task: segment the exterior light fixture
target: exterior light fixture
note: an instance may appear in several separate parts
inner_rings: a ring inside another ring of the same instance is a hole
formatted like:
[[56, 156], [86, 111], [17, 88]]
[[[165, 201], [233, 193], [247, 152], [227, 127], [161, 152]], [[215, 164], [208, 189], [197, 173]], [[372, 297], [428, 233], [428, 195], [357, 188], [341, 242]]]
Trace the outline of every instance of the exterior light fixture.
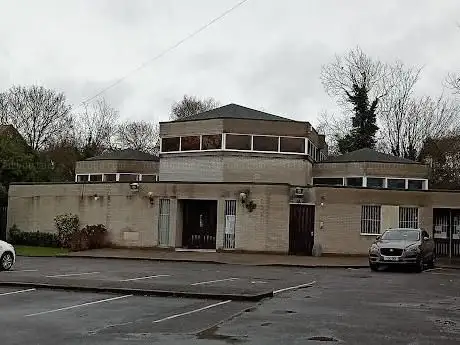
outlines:
[[152, 192], [148, 192], [147, 196], [148, 196], [150, 203], [151, 204], [153, 205], [154, 203], [154, 193]]
[[94, 194], [93, 197], [95, 201], [99, 200], [100, 197], [96, 194]]
[[240, 200], [243, 204], [246, 202], [248, 194], [247, 192], [242, 192], [239, 194]]
[[139, 190], [139, 184], [136, 182], [132, 183], [130, 183], [130, 187], [131, 191], [136, 192], [140, 191]]
[[251, 212], [256, 208], [256, 204], [251, 200], [249, 200], [249, 196], [250, 192], [251, 191], [248, 190], [240, 192], [239, 197], [242, 204], [246, 207], [249, 212]]

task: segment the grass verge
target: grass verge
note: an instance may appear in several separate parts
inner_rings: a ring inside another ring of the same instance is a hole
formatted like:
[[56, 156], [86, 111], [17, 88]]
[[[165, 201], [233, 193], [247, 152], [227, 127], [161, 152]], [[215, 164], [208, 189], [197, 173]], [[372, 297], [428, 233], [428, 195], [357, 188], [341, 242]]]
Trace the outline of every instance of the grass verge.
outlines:
[[44, 247], [31, 246], [27, 246], [17, 245], [19, 246], [15, 246], [16, 255], [21, 256], [45, 256], [43, 257], [52, 256], [68, 253], [69, 251], [70, 250], [64, 248]]

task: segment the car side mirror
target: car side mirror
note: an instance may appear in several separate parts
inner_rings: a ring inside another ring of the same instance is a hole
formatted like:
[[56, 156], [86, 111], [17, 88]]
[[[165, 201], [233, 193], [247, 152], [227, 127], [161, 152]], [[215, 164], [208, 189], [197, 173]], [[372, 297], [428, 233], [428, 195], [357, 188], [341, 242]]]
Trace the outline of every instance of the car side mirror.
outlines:
[[376, 240], [380, 240], [381, 236], [379, 235], [380, 236], [376, 236]]
[[429, 237], [424, 237], [423, 239], [424, 241], [428, 241], [429, 239]]

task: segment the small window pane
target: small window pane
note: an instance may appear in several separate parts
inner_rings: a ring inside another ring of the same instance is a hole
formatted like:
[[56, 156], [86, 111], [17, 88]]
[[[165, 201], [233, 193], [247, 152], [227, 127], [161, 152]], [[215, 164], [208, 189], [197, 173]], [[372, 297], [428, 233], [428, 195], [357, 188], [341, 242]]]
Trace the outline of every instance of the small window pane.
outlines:
[[391, 189], [405, 189], [405, 180], [403, 179], [388, 179], [388, 188]]
[[87, 182], [89, 179], [88, 175], [78, 175], [77, 177], [77, 181], [80, 182]]
[[343, 179], [341, 178], [313, 178], [313, 184], [316, 185], [336, 186], [342, 186], [343, 184]]
[[299, 138], [281, 137], [280, 140], [280, 151], [283, 152], [305, 153], [305, 142], [304, 138]]
[[271, 151], [278, 152], [278, 137], [264, 136], [253, 136], [253, 150], [258, 151]]
[[367, 187], [374, 188], [383, 188], [384, 186], [384, 179], [382, 178], [376, 178], [368, 177], [367, 180]]
[[101, 182], [102, 180], [102, 175], [100, 174], [96, 175], [90, 175], [90, 181], [93, 182]]
[[251, 150], [251, 136], [249, 135], [242, 135], [226, 134], [226, 148], [228, 149], [243, 150]]
[[408, 189], [411, 190], [423, 190], [423, 182], [425, 181], [419, 180], [408, 180]]
[[168, 138], [162, 138], [162, 152], [168, 152], [179, 151], [180, 143], [180, 138], [178, 137], [172, 137]]
[[109, 182], [113, 182], [116, 181], [116, 174], [105, 174], [105, 181]]
[[202, 150], [221, 149], [222, 145], [222, 135], [220, 134], [217, 134], [213, 135], [203, 135], [202, 138]]
[[128, 182], [130, 182], [137, 181], [138, 177], [138, 175], [136, 174], [120, 174], [120, 176], [119, 181]]
[[142, 175], [142, 181], [145, 182], [155, 182], [156, 180], [156, 175]]
[[200, 150], [200, 137], [198, 136], [188, 136], [184, 137], [181, 137], [181, 151]]
[[351, 178], [347, 178], [346, 181], [347, 186], [358, 187], [362, 187], [363, 183], [363, 178], [361, 177], [349, 177]]

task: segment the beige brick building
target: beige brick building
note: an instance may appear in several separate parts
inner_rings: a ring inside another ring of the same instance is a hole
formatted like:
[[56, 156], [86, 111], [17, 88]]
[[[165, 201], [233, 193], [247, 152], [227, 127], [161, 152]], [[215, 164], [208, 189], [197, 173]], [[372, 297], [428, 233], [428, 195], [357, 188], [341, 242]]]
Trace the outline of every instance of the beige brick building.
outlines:
[[10, 187], [8, 221], [9, 226], [15, 224], [22, 230], [54, 231], [53, 218], [59, 214], [71, 212], [79, 215], [82, 224], [105, 224], [109, 230], [113, 245], [123, 246], [289, 253], [310, 255], [333, 254], [366, 254], [373, 239], [385, 229], [395, 227], [421, 227], [436, 237], [439, 255], [460, 255], [460, 194], [453, 191], [431, 191], [428, 184], [429, 166], [366, 149], [356, 151], [337, 157], [327, 158], [327, 147], [324, 136], [318, 134], [308, 122], [300, 122], [231, 104], [181, 120], [160, 124], [160, 158], [133, 151], [115, 152], [77, 163], [75, 183], [51, 184], [17, 184]]

